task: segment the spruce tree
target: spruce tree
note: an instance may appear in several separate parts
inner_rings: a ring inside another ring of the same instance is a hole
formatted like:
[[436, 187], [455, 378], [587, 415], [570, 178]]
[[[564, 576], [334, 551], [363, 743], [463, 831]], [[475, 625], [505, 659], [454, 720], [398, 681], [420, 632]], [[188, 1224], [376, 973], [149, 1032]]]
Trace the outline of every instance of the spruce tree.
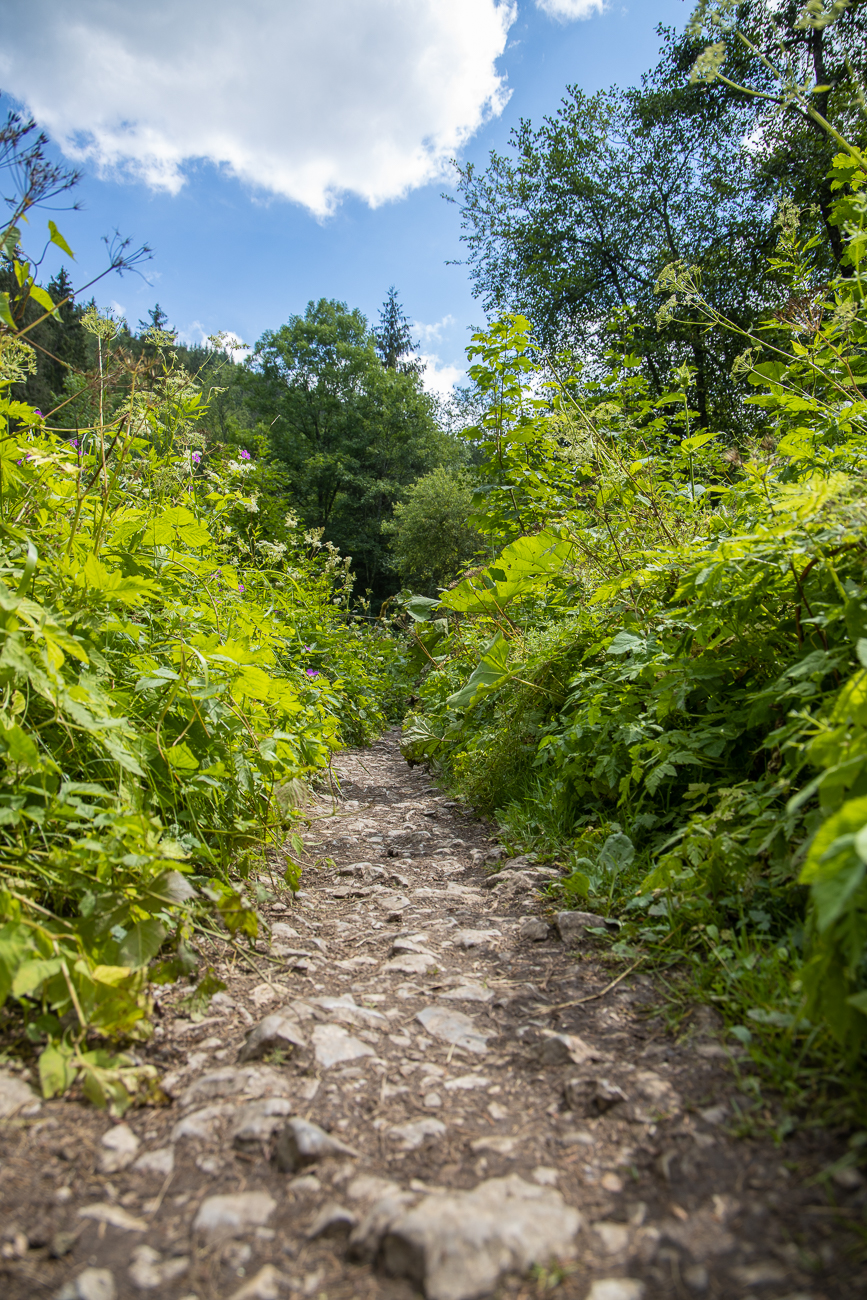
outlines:
[[420, 374], [424, 368], [422, 361], [413, 355], [419, 344], [412, 341], [409, 322], [397, 298], [396, 288], [391, 286], [380, 313], [380, 324], [374, 331], [377, 351], [384, 366], [388, 369], [397, 370], [403, 373]]

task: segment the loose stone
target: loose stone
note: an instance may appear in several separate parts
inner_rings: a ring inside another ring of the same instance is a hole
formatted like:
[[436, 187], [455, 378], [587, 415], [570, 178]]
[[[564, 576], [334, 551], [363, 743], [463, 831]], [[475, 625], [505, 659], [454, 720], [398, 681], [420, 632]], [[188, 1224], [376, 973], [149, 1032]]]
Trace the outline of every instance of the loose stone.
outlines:
[[280, 1048], [291, 1052], [295, 1049], [304, 1049], [307, 1044], [299, 1025], [296, 1021], [281, 1013], [274, 1013], [267, 1016], [249, 1032], [238, 1054], [239, 1063], [260, 1058], [265, 1052]]
[[126, 1124], [117, 1124], [105, 1132], [101, 1139], [101, 1149], [99, 1153], [99, 1164], [100, 1172], [107, 1174], [119, 1172], [128, 1167], [134, 1160], [140, 1144], [138, 1137]]
[[163, 1261], [159, 1251], [143, 1243], [132, 1252], [132, 1263], [128, 1271], [133, 1284], [141, 1290], [150, 1290], [168, 1285], [186, 1272], [189, 1267], [189, 1258], [185, 1256], [173, 1257]]
[[174, 1170], [174, 1149], [170, 1146], [145, 1153], [136, 1160], [132, 1166], [134, 1172], [156, 1176], [165, 1177]]
[[317, 1125], [296, 1117], [285, 1125], [277, 1141], [274, 1157], [278, 1167], [284, 1172], [294, 1172], [329, 1156], [358, 1154], [353, 1149], [326, 1132]]
[[356, 1216], [336, 1202], [328, 1202], [320, 1211], [306, 1233], [308, 1239], [313, 1240], [321, 1237], [338, 1238], [348, 1238], [352, 1230], [357, 1224]]
[[483, 1034], [468, 1016], [444, 1007], [430, 1006], [417, 1013], [416, 1018], [432, 1036], [481, 1055], [487, 1051], [487, 1039], [490, 1035]]
[[107, 1269], [88, 1267], [71, 1282], [66, 1284], [56, 1295], [55, 1300], [116, 1300], [117, 1293], [113, 1273]]
[[315, 1026], [311, 1036], [314, 1046], [317, 1063], [324, 1068], [329, 1068], [337, 1064], [369, 1056], [375, 1055], [373, 1048], [351, 1035], [341, 1026], [333, 1024], [325, 1024]]
[[201, 1232], [211, 1238], [236, 1236], [250, 1229], [265, 1225], [276, 1207], [277, 1202], [267, 1193], [254, 1191], [208, 1197], [203, 1201], [193, 1223], [193, 1231]]
[[620, 1278], [608, 1278], [595, 1281], [587, 1293], [586, 1300], [643, 1300], [645, 1289], [644, 1283], [636, 1279]]

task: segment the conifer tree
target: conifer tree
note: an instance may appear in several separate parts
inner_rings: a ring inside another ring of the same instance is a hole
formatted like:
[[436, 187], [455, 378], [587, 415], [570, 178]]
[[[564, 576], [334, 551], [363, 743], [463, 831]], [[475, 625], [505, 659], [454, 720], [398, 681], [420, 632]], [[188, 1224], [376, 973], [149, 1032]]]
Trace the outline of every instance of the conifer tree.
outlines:
[[413, 355], [419, 344], [412, 342], [409, 322], [397, 298], [396, 288], [391, 286], [380, 313], [380, 324], [374, 331], [377, 351], [385, 368], [411, 374], [420, 374], [424, 368], [423, 362]]

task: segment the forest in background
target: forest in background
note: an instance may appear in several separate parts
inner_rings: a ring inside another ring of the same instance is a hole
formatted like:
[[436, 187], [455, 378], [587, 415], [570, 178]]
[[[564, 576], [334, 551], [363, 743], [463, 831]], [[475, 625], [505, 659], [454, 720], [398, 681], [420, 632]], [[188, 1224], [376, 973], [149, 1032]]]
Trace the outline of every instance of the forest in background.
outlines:
[[[22, 245], [21, 218], [75, 178], [49, 165], [35, 127], [10, 115], [0, 158], [25, 178], [2, 240], [4, 444], [0, 458], [3, 636], [0, 985], [6, 1034], [38, 1057], [47, 1095], [78, 1082], [115, 1105], [152, 1086], [101, 1041], [147, 1033], [149, 980], [190, 978], [194, 1000], [212, 987], [195, 962], [196, 928], [247, 944], [258, 932], [253, 866], [290, 836], [299, 790], [342, 744], [363, 742], [412, 702], [403, 747], [499, 823], [506, 844], [564, 865], [551, 905], [589, 908], [620, 919], [613, 958], [671, 971], [671, 1014], [698, 996], [716, 1004], [741, 1063], [745, 1127], [762, 1121], [767, 1080], [784, 1099], [783, 1127], [809, 1103], [851, 1124], [862, 1101], [867, 1009], [867, 597], [864, 569], [864, 290], [867, 4], [701, 3], [684, 34], [661, 29], [661, 60], [640, 86], [591, 96], [569, 87], [555, 117], [519, 127], [507, 153], [462, 170], [458, 192], [470, 277], [489, 324], [472, 339], [468, 384], [445, 405], [426, 395], [407, 320], [393, 290], [375, 327], [345, 304], [323, 299], [264, 335], [240, 362], [226, 337], [183, 348], [157, 307], [135, 330], [103, 314], [62, 276], [45, 286]], [[131, 270], [148, 251], [109, 246], [109, 266]], [[52, 221], [50, 241], [70, 250]]]

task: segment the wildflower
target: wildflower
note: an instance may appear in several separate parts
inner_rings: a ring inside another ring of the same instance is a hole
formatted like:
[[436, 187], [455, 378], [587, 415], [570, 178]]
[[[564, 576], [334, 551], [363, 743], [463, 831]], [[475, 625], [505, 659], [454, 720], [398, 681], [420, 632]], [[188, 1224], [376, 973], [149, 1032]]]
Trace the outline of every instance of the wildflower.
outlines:
[[239, 453], [240, 459], [245, 460], [251, 460], [251, 455], [247, 449], [241, 449]]
[[40, 409], [34, 408], [34, 414], [40, 418], [44, 418], [43, 414]]
[[200, 452], [194, 451], [191, 458], [194, 465], [198, 465], [201, 461], [202, 457]]
[[306, 675], [311, 678], [316, 678], [319, 674], [318, 670], [307, 668], [306, 671]]
[[245, 586], [242, 582], [238, 584], [238, 589], [239, 593], [243, 593], [245, 590]]
[[77, 450], [81, 447], [78, 439], [72, 439], [70, 442], [70, 446]]

